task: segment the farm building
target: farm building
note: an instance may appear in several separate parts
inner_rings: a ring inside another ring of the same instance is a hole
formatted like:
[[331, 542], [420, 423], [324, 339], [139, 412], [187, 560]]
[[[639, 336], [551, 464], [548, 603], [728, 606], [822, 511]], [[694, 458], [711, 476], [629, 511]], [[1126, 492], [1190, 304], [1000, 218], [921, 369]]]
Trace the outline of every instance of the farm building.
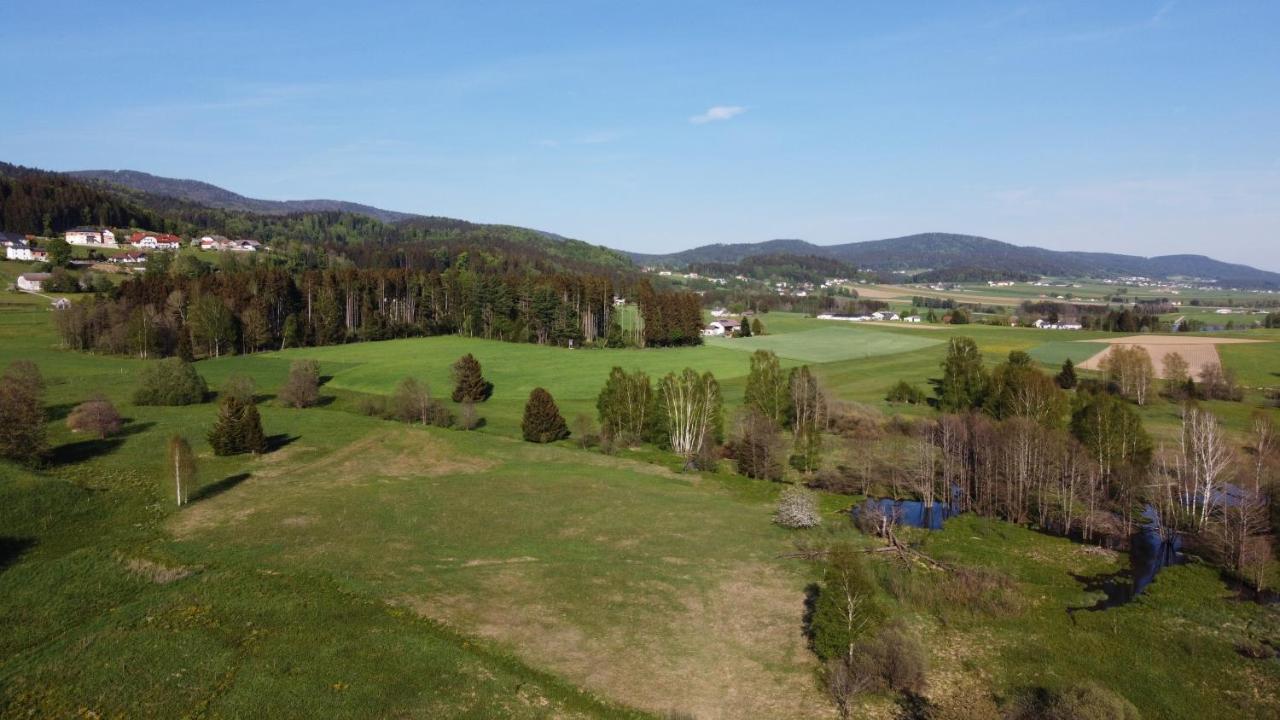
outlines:
[[731, 335], [740, 328], [741, 324], [739, 321], [730, 319], [720, 319], [712, 322], [704, 328], [703, 334], [707, 336], [724, 336]]
[[178, 250], [181, 246], [181, 238], [176, 235], [140, 232], [136, 232], [131, 235], [129, 242], [131, 245], [138, 248], [168, 250]]
[[255, 252], [264, 248], [259, 241], [251, 239], [230, 240], [223, 236], [216, 235], [202, 237], [197, 241], [193, 240], [192, 245], [197, 245], [201, 250], [216, 251], [249, 252]]
[[26, 273], [18, 276], [17, 281], [17, 285], [18, 289], [26, 291], [35, 292], [41, 291], [43, 287], [43, 283], [49, 280], [53, 276], [49, 273]]
[[66, 242], [72, 245], [114, 247], [118, 246], [113, 232], [109, 229], [89, 226], [82, 226], [66, 231], [65, 236]]
[[115, 264], [145, 264], [147, 261], [147, 254], [140, 252], [129, 252], [109, 258], [109, 262]]

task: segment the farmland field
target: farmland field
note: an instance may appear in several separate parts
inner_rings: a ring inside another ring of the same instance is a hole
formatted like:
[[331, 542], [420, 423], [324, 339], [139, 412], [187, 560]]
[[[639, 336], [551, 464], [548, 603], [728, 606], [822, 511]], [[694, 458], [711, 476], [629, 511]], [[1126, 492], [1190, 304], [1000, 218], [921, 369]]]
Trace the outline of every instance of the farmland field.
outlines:
[[[59, 351], [44, 306], [0, 306], [0, 364], [32, 357], [46, 374], [55, 464], [35, 471], [0, 463], [0, 717], [52, 716], [599, 717], [833, 717], [801, 630], [812, 565], [785, 557], [798, 537], [867, 543], [842, 513], [857, 498], [828, 494], [823, 501], [826, 528], [794, 535], [770, 522], [779, 486], [729, 473], [680, 473], [680, 460], [652, 448], [608, 456], [564, 443], [541, 447], [517, 441], [520, 409], [532, 386], [550, 388], [567, 416], [590, 411], [604, 378], [613, 365], [659, 374], [689, 366], [717, 374], [731, 410], [740, 400], [750, 349], [773, 346], [789, 365], [811, 361], [833, 397], [884, 413], [929, 411], [887, 405], [883, 393], [899, 377], [926, 388], [954, 335], [974, 336], [991, 362], [1022, 348], [1053, 369], [1067, 341], [1049, 331], [994, 327], [848, 327], [781, 313], [762, 316], [772, 335], [674, 350], [571, 350], [452, 337], [434, 337], [227, 357], [196, 363], [215, 389], [236, 373], [253, 376], [263, 396], [263, 421], [275, 449], [260, 457], [215, 457], [203, 438], [216, 412], [211, 404], [172, 408], [136, 407], [129, 401], [142, 360]], [[1261, 606], [1234, 601], [1214, 568], [1198, 563], [1165, 572], [1142, 601], [1101, 613], [1066, 613], [1098, 598], [1076, 578], [1127, 568], [1126, 558], [1000, 522], [966, 516], [936, 534], [911, 536], [936, 558], [1004, 573], [1015, 582], [1023, 610], [1005, 617], [903, 608], [902, 615], [929, 640], [929, 697], [943, 698], [976, 682], [1005, 694], [1036, 685], [1092, 679], [1122, 693], [1149, 718], [1280, 717], [1280, 668], [1239, 658], [1232, 643], [1272, 621]], [[352, 413], [359, 396], [389, 393], [404, 376], [423, 378], [442, 395], [451, 362], [466, 351], [475, 354], [496, 386], [481, 433], [413, 427]], [[124, 434], [108, 441], [86, 440], [67, 431], [61, 419], [90, 389], [102, 389], [129, 419]], [[164, 440], [175, 431], [193, 440], [202, 472], [192, 505], [174, 509], [163, 467]], [[293, 411], [271, 400], [293, 359], [317, 358], [326, 381], [321, 407]], [[1258, 380], [1275, 364], [1276, 343], [1224, 346], [1223, 360]], [[878, 563], [886, 583], [925, 582], [928, 572]], [[864, 703], [868, 717], [894, 717], [893, 702], [877, 695]], [[1171, 409], [1151, 407], [1148, 423], [1170, 423]], [[1229, 421], [1244, 425], [1249, 404], [1238, 404]], [[1186, 680], [1197, 673], [1213, 675], [1212, 686]], [[1169, 645], [1173, 632], [1195, 639]]]
[[835, 326], [829, 322], [829, 326], [789, 333], [734, 339], [707, 337], [707, 345], [716, 348], [725, 348], [743, 352], [762, 350], [772, 351], [782, 358], [810, 363], [823, 363], [873, 357], [913, 351], [941, 344], [943, 340], [930, 337], [883, 332], [859, 327]]

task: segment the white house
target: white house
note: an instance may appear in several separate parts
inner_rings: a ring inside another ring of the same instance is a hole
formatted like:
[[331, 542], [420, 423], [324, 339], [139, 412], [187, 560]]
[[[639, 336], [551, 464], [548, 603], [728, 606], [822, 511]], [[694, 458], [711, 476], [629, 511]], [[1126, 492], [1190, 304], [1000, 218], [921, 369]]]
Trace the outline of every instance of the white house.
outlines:
[[21, 290], [33, 292], [38, 292], [42, 290], [44, 282], [50, 279], [52, 275], [48, 273], [26, 273], [18, 276], [17, 281], [17, 287]]
[[876, 311], [871, 314], [870, 319], [880, 321], [898, 321], [900, 318], [898, 314], [891, 311]]
[[140, 252], [129, 252], [110, 257], [109, 262], [115, 264], [145, 264], [147, 261], [147, 254]]
[[228, 240], [225, 236], [213, 235], [199, 238], [199, 248], [203, 250], [243, 252], [255, 252], [263, 248], [259, 241], [251, 239]]
[[912, 316], [908, 316], [902, 319], [903, 322], [912, 323], [918, 323], [922, 322], [922, 318], [916, 314]]
[[118, 247], [114, 234], [110, 229], [86, 226], [82, 226], [66, 231], [65, 236], [66, 241], [72, 245], [86, 245], [106, 247]]
[[131, 235], [129, 243], [136, 248], [167, 250], [178, 250], [181, 246], [181, 238], [175, 235], [139, 232], [136, 232]]
[[730, 319], [715, 320], [703, 329], [703, 335], [710, 336], [723, 336], [732, 335], [732, 333], [740, 328], [741, 324], [739, 321]]

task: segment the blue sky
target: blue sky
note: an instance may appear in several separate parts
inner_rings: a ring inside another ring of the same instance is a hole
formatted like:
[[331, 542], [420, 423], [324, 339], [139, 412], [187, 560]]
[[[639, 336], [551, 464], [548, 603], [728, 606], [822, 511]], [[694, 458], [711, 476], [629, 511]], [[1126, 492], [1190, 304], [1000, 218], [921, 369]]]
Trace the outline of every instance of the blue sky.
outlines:
[[628, 250], [669, 251], [706, 243], [797, 237], [828, 244], [930, 231], [964, 232], [1046, 247], [1154, 254], [1193, 252], [1280, 269], [1280, 3], [1215, 1], [802, 3], [666, 2], [359, 3], [68, 2], [8, 2], [2, 14], [0, 160], [52, 169], [125, 168], [208, 181], [250, 196], [279, 199], [328, 197], [423, 213], [526, 225]]

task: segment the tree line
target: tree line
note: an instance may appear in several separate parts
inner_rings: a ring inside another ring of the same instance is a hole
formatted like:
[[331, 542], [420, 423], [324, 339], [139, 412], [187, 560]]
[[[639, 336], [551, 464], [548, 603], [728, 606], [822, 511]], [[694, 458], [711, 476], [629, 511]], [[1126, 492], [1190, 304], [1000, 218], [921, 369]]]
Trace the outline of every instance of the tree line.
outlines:
[[701, 312], [696, 295], [655, 291], [642, 279], [639, 303], [644, 332], [637, 337], [623, 336], [615, 308], [616, 286], [610, 278], [595, 275], [504, 272], [482, 263], [459, 258], [445, 267], [417, 270], [357, 269], [292, 272], [278, 268], [243, 268], [220, 272], [153, 272], [125, 281], [116, 290], [58, 311], [54, 322], [66, 347], [148, 357], [178, 356], [188, 360], [293, 347], [445, 334], [549, 345], [684, 345], [701, 343]]

